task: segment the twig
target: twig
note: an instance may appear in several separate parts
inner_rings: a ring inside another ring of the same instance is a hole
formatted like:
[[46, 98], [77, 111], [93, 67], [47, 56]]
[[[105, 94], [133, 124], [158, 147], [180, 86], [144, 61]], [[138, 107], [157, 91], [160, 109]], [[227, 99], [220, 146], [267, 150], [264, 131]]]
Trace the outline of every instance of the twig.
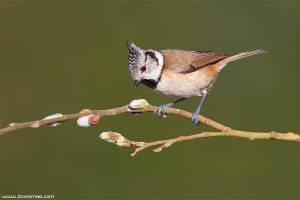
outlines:
[[[300, 142], [300, 136], [297, 134], [290, 132], [286, 134], [273, 132], [267, 133], [250, 132], [246, 132], [229, 129], [223, 132], [203, 132], [203, 133], [186, 136], [179, 136], [181, 137], [171, 139], [152, 142], [146, 143], [142, 146], [135, 149], [135, 150], [131, 155], [131, 156], [135, 156], [138, 152], [146, 148], [157, 145], [162, 144], [164, 144], [163, 145], [153, 150], [155, 152], [160, 152], [164, 149], [177, 142], [199, 138], [213, 137], [216, 136], [230, 136], [235, 137], [248, 138], [249, 140], [262, 139], [271, 139], [284, 140], [291, 141]], [[133, 147], [135, 143], [133, 142]]]
[[[128, 113], [137, 113], [152, 112], [156, 113], [158, 107], [150, 105], [147, 105], [149, 106], [139, 109], [131, 109], [130, 107], [126, 106], [111, 109], [103, 110], [93, 110], [86, 109], [84, 110], [80, 113], [64, 115], [60, 117], [50, 119], [33, 121], [29, 122], [21, 123], [11, 123], [8, 128], [7, 126], [6, 128], [0, 129], [0, 135], [9, 132], [19, 129], [30, 127], [36, 128], [40, 126], [54, 123], [68, 121], [68, 120], [77, 119], [81, 117], [93, 114], [99, 116], [99, 118], [106, 116], [119, 115], [119, 114]], [[203, 123], [208, 125], [216, 129], [222, 131], [224, 131], [228, 128], [224, 126], [200, 115], [199, 114], [198, 120]], [[187, 118], [191, 118], [192, 114], [183, 110], [171, 108], [165, 108], [164, 113], [168, 114], [172, 114], [180, 116]]]
[[[251, 140], [260, 139], [272, 139], [292, 141], [296, 142], [300, 142], [300, 135], [292, 132], [288, 132], [287, 134], [274, 132], [266, 133], [253, 132], [249, 132], [234, 130], [230, 128], [220, 124], [214, 121], [199, 115], [197, 120], [199, 121], [220, 131], [221, 132], [205, 132], [198, 134], [186, 136], [181, 136], [177, 138], [152, 142], [139, 142], [131, 141], [127, 139], [119, 133], [109, 132], [104, 132], [99, 136], [108, 142], [115, 143], [120, 146], [138, 146], [135, 150], [130, 156], [133, 156], [140, 151], [148, 147], [163, 144], [152, 151], [159, 152], [173, 144], [177, 142], [199, 138], [218, 136], [227, 136], [247, 138]], [[11, 131], [28, 127], [36, 128], [45, 125], [50, 125], [55, 123], [67, 121], [69, 120], [82, 118], [85, 116], [92, 116], [90, 120], [87, 121], [87, 126], [91, 125], [96, 124], [101, 117], [108, 116], [117, 115], [125, 113], [129, 113], [138, 114], [146, 112], [152, 112], [156, 113], [158, 107], [150, 105], [146, 102], [147, 104], [141, 108], [131, 109], [128, 105], [121, 107], [111, 109], [103, 110], [95, 110], [83, 109], [80, 113], [64, 115], [63, 116], [59, 115], [61, 117], [49, 118], [35, 121], [22, 123], [12, 123], [7, 127], [0, 130], [0, 135]], [[191, 119], [192, 113], [187, 112], [183, 110], [171, 108], [166, 108], [164, 111], [165, 114], [172, 114]], [[80, 122], [80, 124], [85, 126], [83, 122]], [[141, 104], [136, 104], [139, 106]]]

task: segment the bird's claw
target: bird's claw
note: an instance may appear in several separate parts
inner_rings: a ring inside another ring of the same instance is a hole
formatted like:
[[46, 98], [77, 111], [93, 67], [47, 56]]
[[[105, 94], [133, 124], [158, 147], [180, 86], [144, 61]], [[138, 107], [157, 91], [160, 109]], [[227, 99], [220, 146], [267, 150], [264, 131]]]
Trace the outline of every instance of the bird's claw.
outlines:
[[198, 113], [197, 110], [194, 114], [193, 112], [192, 118], [191, 118], [193, 123], [197, 126], [201, 124], [200, 123], [198, 120]]
[[156, 112], [159, 117], [161, 118], [164, 116], [162, 115], [165, 108], [169, 108], [174, 104], [165, 104], [160, 106], [159, 105], [157, 112]]
[[161, 119], [162, 115], [162, 114], [164, 110], [166, 107], [165, 105], [162, 105], [158, 107], [157, 114]]

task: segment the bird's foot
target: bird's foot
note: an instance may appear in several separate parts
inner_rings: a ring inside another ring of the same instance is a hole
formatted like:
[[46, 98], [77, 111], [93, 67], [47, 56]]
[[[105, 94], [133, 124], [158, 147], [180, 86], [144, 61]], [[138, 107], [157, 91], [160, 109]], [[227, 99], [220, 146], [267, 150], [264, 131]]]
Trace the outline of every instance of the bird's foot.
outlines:
[[158, 107], [158, 108], [157, 112], [156, 112], [159, 117], [161, 118], [164, 116], [162, 114], [165, 108], [170, 108], [173, 104], [174, 103], [170, 103], [168, 104], [164, 104]]
[[193, 123], [197, 126], [200, 125], [200, 121], [199, 123], [198, 118], [199, 112], [197, 111], [193, 113], [192, 118], [191, 118]]

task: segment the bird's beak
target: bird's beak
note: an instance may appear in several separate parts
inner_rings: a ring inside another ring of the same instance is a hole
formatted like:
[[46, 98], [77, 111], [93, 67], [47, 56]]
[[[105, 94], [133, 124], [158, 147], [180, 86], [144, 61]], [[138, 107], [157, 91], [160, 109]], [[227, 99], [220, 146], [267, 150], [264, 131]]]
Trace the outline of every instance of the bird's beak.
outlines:
[[134, 88], [135, 88], [140, 84], [142, 80], [135, 80], [134, 84]]

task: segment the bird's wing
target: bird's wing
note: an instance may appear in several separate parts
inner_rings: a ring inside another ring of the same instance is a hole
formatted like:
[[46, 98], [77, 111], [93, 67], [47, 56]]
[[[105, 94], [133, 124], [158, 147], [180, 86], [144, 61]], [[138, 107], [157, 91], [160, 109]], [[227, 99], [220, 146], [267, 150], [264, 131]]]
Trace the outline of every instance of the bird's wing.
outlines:
[[190, 66], [191, 61], [192, 63], [193, 54], [196, 52], [192, 51], [174, 50], [162, 50], [161, 53], [163, 54], [164, 58], [164, 70], [169, 70], [178, 73], [188, 73], [194, 71], [195, 71], [194, 67]]
[[226, 54], [210, 51], [196, 51], [193, 57], [191, 64], [194, 68], [200, 68], [205, 66], [208, 65], [214, 64], [224, 59], [233, 55], [234, 54]]
[[213, 64], [228, 57], [233, 56], [230, 54], [226, 54], [210, 51], [194, 51], [172, 50], [162, 50], [161, 52], [163, 53], [165, 61], [164, 64], [164, 69], [176, 72], [177, 73], [187, 74], [200, 69], [200, 68], [208, 65]]

